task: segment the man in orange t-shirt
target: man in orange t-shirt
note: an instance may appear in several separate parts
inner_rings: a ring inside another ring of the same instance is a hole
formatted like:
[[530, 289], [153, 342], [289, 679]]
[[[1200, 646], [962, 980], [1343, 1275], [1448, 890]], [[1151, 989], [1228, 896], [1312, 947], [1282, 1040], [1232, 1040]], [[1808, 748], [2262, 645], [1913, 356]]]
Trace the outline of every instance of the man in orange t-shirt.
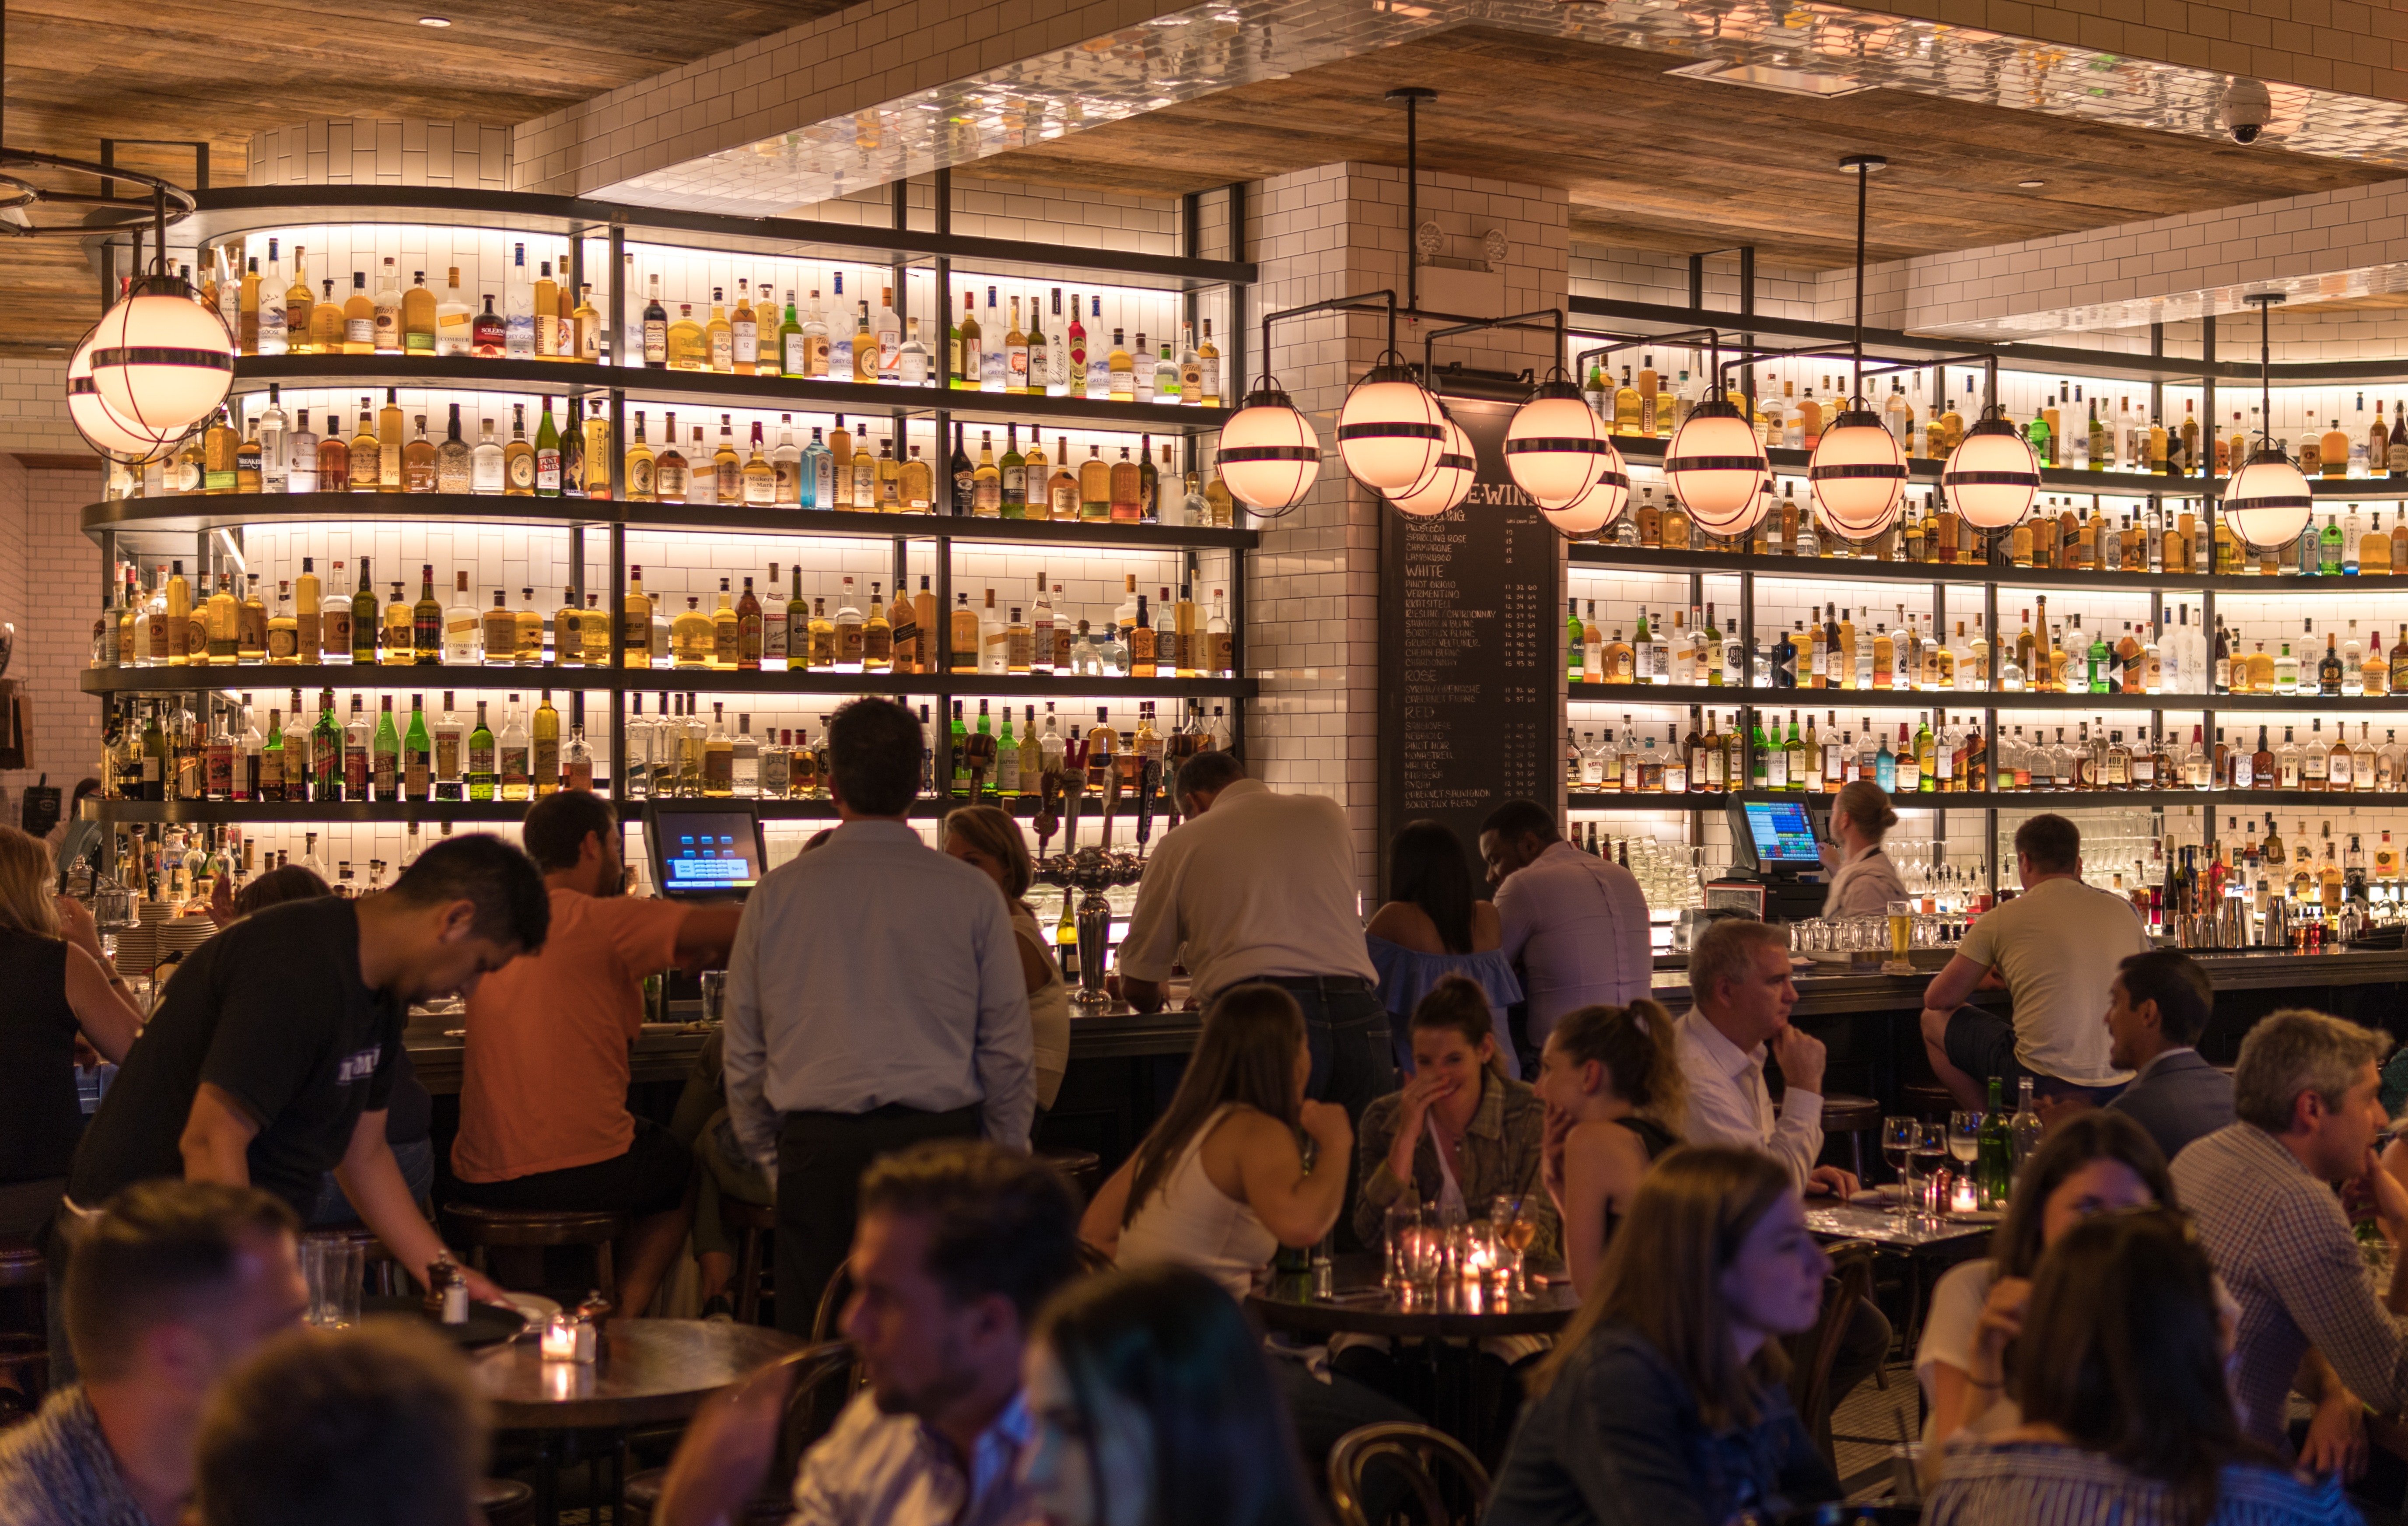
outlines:
[[539, 955], [517, 958], [483, 979], [467, 1003], [461, 1125], [451, 1157], [461, 1200], [493, 1208], [613, 1211], [632, 1215], [631, 1232], [614, 1248], [622, 1313], [641, 1316], [672, 1262], [689, 1227], [692, 1160], [688, 1148], [661, 1126], [629, 1113], [630, 1053], [642, 1023], [641, 980], [677, 965], [692, 969], [724, 964], [740, 915], [740, 904], [689, 905], [627, 898], [621, 829], [610, 804], [588, 791], [562, 791], [535, 803], [522, 824], [523, 845], [545, 875], [552, 910], [552, 932]]

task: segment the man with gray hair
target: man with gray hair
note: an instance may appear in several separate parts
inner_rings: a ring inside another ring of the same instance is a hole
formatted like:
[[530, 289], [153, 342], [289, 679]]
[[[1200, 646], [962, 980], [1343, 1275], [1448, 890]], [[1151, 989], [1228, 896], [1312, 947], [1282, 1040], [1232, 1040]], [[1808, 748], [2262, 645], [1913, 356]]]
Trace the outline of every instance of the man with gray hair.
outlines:
[[[1859, 1185], [1849, 1172], [1817, 1163], [1824, 1141], [1821, 1117], [1826, 1049], [1823, 1043], [1791, 1025], [1788, 1015], [1798, 1001], [1785, 935], [1764, 923], [1734, 919], [1716, 922], [1698, 939], [1689, 957], [1691, 1009], [1677, 1024], [1676, 1055], [1687, 1087], [1686, 1139], [1694, 1143], [1721, 1143], [1764, 1151], [1783, 1162], [1801, 1193], [1854, 1194]], [[1768, 1052], [1780, 1061], [1786, 1089], [1777, 1116], [1763, 1075]]]
[[2243, 1038], [2234, 1077], [2235, 1123], [2191, 1143], [2172, 1166], [2174, 1183], [2223, 1281], [2241, 1307], [2234, 1338], [2236, 1396], [2250, 1437], [2286, 1454], [2286, 1400], [2303, 1357], [2313, 1346], [2353, 1393], [2382, 1413], [2408, 1408], [2408, 1332], [2395, 1317], [2408, 1312], [2408, 1260], [2399, 1264], [2380, 1300], [2370, 1286], [2357, 1243], [2331, 1184], [2358, 1179], [2371, 1188], [2383, 1231], [2396, 1243], [2408, 1236], [2408, 1188], [2376, 1165], [2373, 1142], [2386, 1120], [2378, 1099], [2378, 1063], [2391, 1044], [2386, 1035], [2321, 1013], [2289, 1008], [2268, 1015]]

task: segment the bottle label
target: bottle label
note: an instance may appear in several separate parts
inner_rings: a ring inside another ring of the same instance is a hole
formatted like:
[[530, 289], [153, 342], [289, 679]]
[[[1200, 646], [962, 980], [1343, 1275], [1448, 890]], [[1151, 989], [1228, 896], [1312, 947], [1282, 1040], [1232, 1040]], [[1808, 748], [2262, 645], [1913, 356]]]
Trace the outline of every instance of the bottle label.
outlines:
[[348, 345], [374, 345], [377, 337], [378, 325], [375, 317], [347, 319], [345, 324], [345, 340]]
[[[509, 487], [523, 492], [532, 491], [536, 482], [536, 456], [530, 452], [512, 454], [508, 460], [507, 472]], [[554, 484], [556, 490], [557, 479], [556, 461], [554, 470]]]
[[533, 482], [537, 492], [548, 495], [557, 495], [561, 489], [562, 476], [560, 452], [555, 448], [539, 448], [535, 453], [533, 464]]

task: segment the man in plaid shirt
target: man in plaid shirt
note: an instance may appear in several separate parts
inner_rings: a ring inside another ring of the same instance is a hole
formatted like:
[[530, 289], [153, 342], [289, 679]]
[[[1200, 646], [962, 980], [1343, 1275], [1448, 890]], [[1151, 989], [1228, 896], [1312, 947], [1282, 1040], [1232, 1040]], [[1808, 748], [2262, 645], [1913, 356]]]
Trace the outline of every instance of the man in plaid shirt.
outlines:
[[2408, 1188], [2374, 1164], [2373, 1143], [2386, 1119], [2378, 1099], [2378, 1062], [2391, 1043], [2386, 1035], [2322, 1014], [2290, 1008], [2272, 1014], [2248, 1033], [2241, 1047], [2234, 1081], [2236, 1123], [2192, 1142], [2172, 1166], [2176, 1188], [2223, 1280], [2241, 1306], [2235, 1340], [2237, 1398], [2250, 1436], [2286, 1454], [2287, 1397], [2303, 1358], [2313, 1346], [2349, 1389], [2381, 1413], [2408, 1410], [2408, 1329], [2396, 1317], [2408, 1311], [2408, 1258], [2401, 1259], [2379, 1299], [2332, 1184], [2361, 1177], [2370, 1179], [2382, 1229], [2395, 1243], [2408, 1237]]

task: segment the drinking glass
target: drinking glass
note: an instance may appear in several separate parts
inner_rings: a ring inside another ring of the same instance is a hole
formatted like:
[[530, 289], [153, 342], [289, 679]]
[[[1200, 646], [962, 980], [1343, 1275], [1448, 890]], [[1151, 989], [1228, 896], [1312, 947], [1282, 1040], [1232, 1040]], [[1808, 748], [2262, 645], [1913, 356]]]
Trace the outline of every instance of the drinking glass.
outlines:
[[1883, 1118], [1881, 1142], [1884, 1158], [1898, 1177], [1898, 1201], [1892, 1207], [1893, 1216], [1905, 1213], [1913, 1193], [1913, 1154], [1920, 1129], [1919, 1120], [1912, 1116], [1895, 1116]]
[[305, 1238], [300, 1249], [309, 1303], [308, 1323], [327, 1328], [345, 1328], [359, 1323], [362, 1283], [365, 1266], [365, 1245], [355, 1240], [329, 1236]]
[[1537, 1231], [1536, 1207], [1528, 1195], [1514, 1194], [1495, 1196], [1490, 1204], [1490, 1223], [1509, 1276], [1506, 1289], [1516, 1296], [1526, 1292], [1524, 1257]]
[[1405, 1273], [1410, 1290], [1415, 1298], [1434, 1298], [1445, 1259], [1448, 1231], [1430, 1215], [1405, 1231]]
[[1900, 900], [1889, 901], [1886, 906], [1890, 956], [1893, 960], [1902, 963], [1909, 960], [1911, 943], [1911, 929], [1914, 908], [1914, 901]]
[[1385, 1248], [1383, 1286], [1392, 1291], [1401, 1291], [1410, 1286], [1411, 1236], [1422, 1224], [1420, 1204], [1408, 1197], [1393, 1203], [1386, 1209], [1383, 1219], [1383, 1241]]
[[[1913, 1151], [1925, 1179], [1924, 1190], [1928, 1193], [1936, 1178], [1942, 1163], [1949, 1155], [1948, 1131], [1944, 1125], [1928, 1124], [1920, 1127]], [[1945, 1204], [1936, 1204], [1935, 1211]]]
[[1985, 1113], [1977, 1110], [1956, 1110], [1950, 1116], [1947, 1142], [1949, 1156], [1962, 1167], [1971, 1167], [1978, 1159], [1979, 1134], [1985, 1118]]

